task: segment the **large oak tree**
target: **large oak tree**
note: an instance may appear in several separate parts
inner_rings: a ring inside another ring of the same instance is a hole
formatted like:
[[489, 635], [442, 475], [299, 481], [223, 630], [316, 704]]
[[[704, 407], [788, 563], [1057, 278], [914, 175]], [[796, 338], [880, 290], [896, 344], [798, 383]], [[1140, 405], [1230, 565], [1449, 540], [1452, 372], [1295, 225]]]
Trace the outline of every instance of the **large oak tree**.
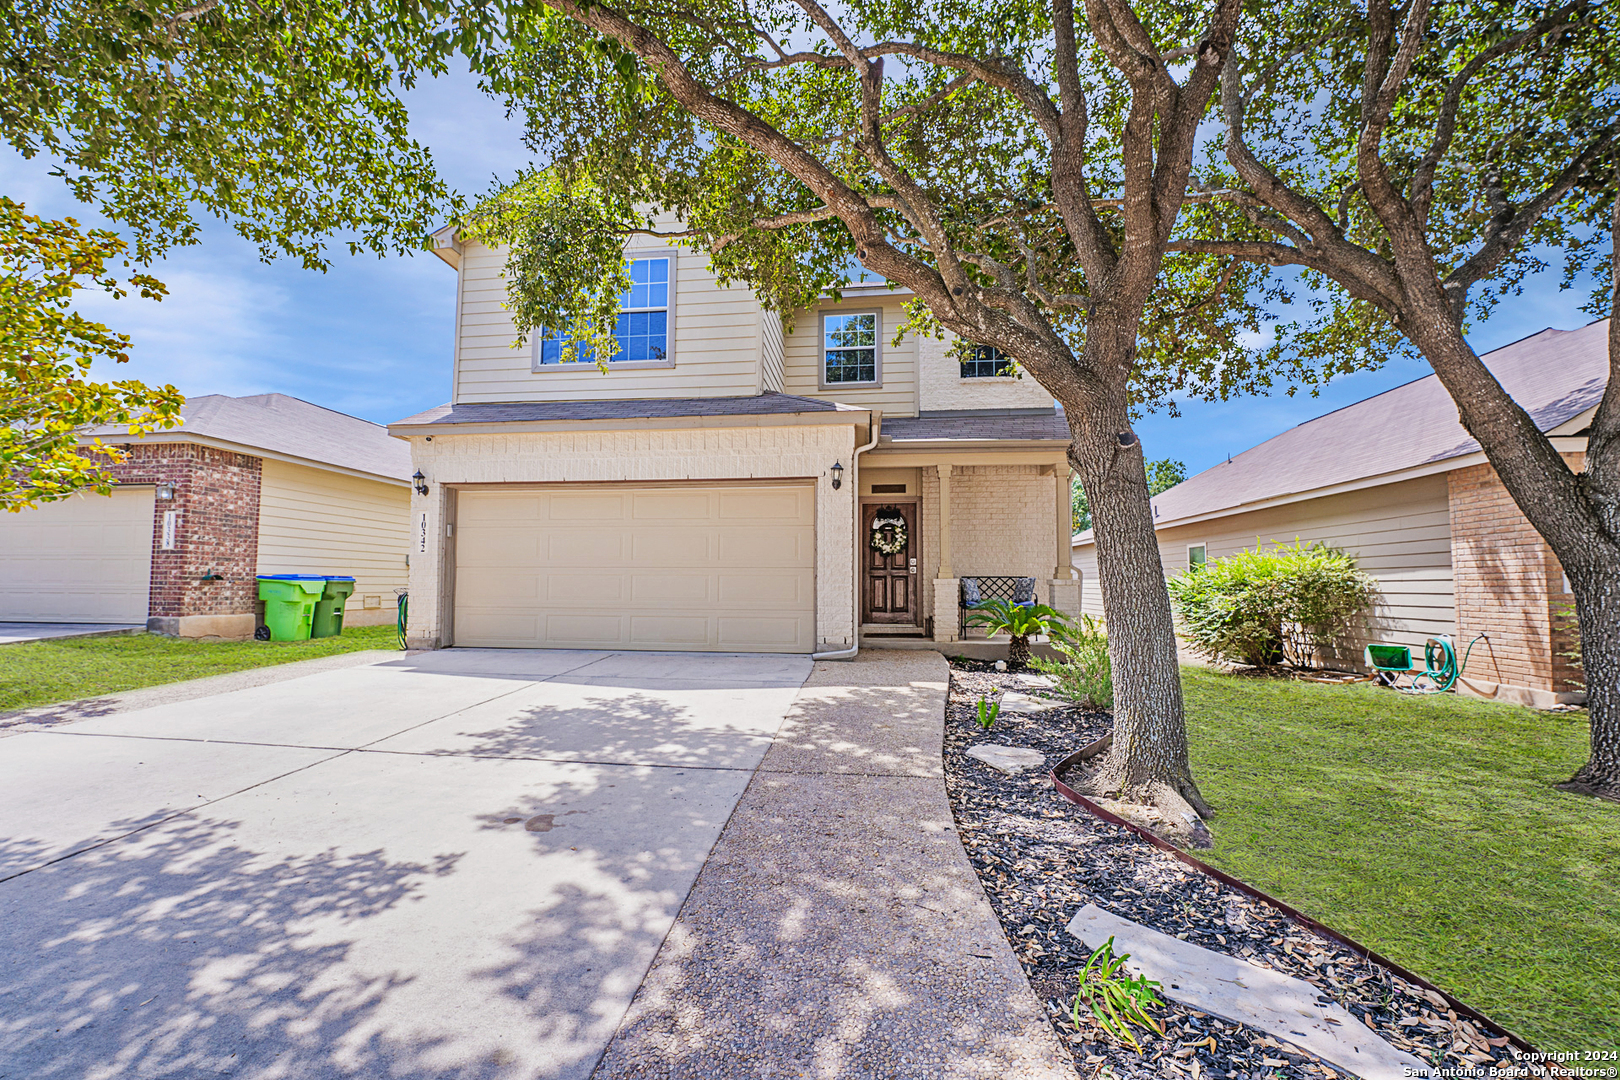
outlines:
[[1164, 262], [1184, 206], [1209, 194], [1188, 190], [1194, 158], [1240, 16], [1240, 1], [1130, 3], [1125, 0], [1023, 0], [1001, 4], [860, 0], [830, 10], [814, 0], [677, 0], [673, 2], [546, 0], [514, 11], [500, 43], [477, 61], [491, 88], [524, 114], [540, 166], [494, 194], [462, 223], [469, 233], [508, 247], [511, 303], [520, 331], [564, 327], [583, 341], [607, 344], [617, 293], [624, 287], [622, 245], [632, 233], [671, 236], [707, 252], [722, 277], [743, 281], [784, 318], [838, 287], [853, 260], [914, 296], [905, 333], [950, 333], [1007, 352], [1064, 404], [1073, 438], [1069, 454], [1094, 514], [1117, 702], [1112, 748], [1081, 786], [1149, 809], [1161, 827], [1198, 841], [1208, 809], [1190, 773], [1172, 619], [1152, 521], [1142, 448], [1132, 429], [1133, 409], [1172, 390], [1216, 394], [1263, 385], [1276, 373], [1232, 341], [1259, 324], [1246, 298], [1264, 291], [1260, 270], [1200, 255]]
[[[1610, 319], [1610, 378], [1590, 424], [1584, 461], [1571, 465], [1496, 380], [1466, 339], [1468, 326], [1517, 294], [1521, 278], [1561, 252], [1571, 276], [1613, 262], [1610, 235], [1620, 148], [1620, 9], [1613, 5], [1525, 0], [1410, 0], [1398, 10], [1387, 0], [1280, 5], [1266, 32], [1241, 42], [1222, 75], [1223, 160], [1204, 180], [1220, 194], [1200, 209], [1192, 238], [1172, 247], [1303, 273], [1311, 312], [1283, 324], [1275, 347], [1341, 355], [1352, 366], [1383, 350], [1413, 350], [1429, 362], [1507, 490], [1562, 564], [1576, 600], [1591, 728], [1591, 757], [1567, 786], [1620, 799], [1620, 319]], [[1620, 313], [1620, 283], [1594, 297], [1594, 312]]]

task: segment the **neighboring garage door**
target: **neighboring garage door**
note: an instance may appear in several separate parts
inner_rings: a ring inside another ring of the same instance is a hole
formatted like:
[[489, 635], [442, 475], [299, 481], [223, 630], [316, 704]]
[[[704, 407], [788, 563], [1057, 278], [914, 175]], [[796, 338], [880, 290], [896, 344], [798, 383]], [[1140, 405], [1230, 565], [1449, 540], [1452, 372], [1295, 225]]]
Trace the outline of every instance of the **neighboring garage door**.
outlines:
[[814, 647], [814, 486], [807, 484], [566, 485], [462, 490], [457, 496], [454, 644], [471, 646], [810, 653]]
[[154, 493], [151, 487], [115, 489], [112, 495], [82, 494], [13, 514], [0, 514], [0, 621], [144, 623], [147, 617], [153, 530]]

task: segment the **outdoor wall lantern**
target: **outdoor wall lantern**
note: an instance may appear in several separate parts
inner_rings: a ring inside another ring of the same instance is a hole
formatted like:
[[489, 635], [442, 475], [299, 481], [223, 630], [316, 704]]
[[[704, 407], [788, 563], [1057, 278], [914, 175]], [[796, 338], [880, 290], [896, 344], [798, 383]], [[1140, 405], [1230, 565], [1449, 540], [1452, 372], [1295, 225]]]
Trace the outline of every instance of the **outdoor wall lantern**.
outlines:
[[429, 488], [426, 482], [426, 478], [420, 470], [417, 470], [412, 477], [414, 489], [417, 494], [425, 496], [429, 493]]
[[162, 501], [170, 501], [174, 498], [175, 488], [172, 483], [159, 483], [156, 487], [156, 499]]
[[830, 471], [832, 479], [832, 487], [836, 490], [841, 487], [841, 480], [844, 469], [841, 463], [835, 462]]

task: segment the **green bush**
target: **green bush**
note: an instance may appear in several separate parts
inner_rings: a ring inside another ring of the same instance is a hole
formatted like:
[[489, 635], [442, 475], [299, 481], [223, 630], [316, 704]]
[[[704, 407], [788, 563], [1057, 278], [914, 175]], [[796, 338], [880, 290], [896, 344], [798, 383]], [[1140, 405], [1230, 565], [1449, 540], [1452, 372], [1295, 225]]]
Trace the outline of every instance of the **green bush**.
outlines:
[[1051, 646], [1063, 655], [1063, 661], [1052, 661], [1039, 658], [1032, 659], [1031, 666], [1054, 677], [1058, 692], [1088, 707], [1106, 710], [1113, 708], [1113, 685], [1106, 637], [1099, 622], [1090, 616], [1082, 615], [1078, 626], [1064, 633], [1053, 634]]
[[1042, 604], [1016, 604], [1004, 599], [997, 598], [980, 603], [968, 616], [967, 625], [984, 627], [988, 635], [1005, 633], [1010, 635], [1008, 665], [1015, 668], [1028, 665], [1030, 657], [1029, 636], [1045, 634], [1056, 637], [1067, 632], [1071, 624], [1068, 616], [1060, 610]]
[[1240, 552], [1169, 580], [1169, 588], [1186, 640], [1194, 650], [1218, 661], [1267, 667], [1285, 662], [1296, 667], [1311, 667], [1320, 649], [1349, 635], [1356, 619], [1370, 609], [1376, 595], [1376, 581], [1358, 569], [1354, 557], [1319, 543], [1307, 547], [1296, 539], [1294, 545]]

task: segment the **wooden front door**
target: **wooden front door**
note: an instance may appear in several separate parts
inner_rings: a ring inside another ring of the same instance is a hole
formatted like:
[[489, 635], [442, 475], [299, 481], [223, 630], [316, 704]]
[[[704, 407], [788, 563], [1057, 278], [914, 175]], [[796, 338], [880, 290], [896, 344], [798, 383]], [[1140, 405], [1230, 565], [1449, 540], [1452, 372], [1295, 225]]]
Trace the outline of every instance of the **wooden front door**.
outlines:
[[[917, 555], [915, 503], [873, 504], [862, 506], [863, 529], [857, 540], [864, 552], [864, 583], [863, 622], [918, 625], [918, 592], [919, 562]], [[874, 530], [892, 546], [899, 543], [898, 550], [888, 553], [873, 546]], [[904, 542], [900, 543], [900, 526], [904, 530]]]

